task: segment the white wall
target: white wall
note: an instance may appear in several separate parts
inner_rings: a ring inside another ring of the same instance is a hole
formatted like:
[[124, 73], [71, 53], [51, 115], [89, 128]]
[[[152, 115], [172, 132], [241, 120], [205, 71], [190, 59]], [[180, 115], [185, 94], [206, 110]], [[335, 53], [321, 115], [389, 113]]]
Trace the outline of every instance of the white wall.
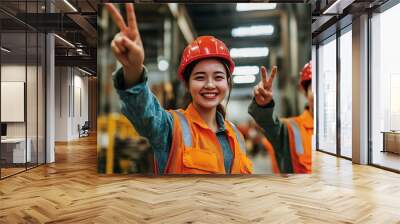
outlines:
[[67, 117], [69, 116], [68, 111], [68, 99], [69, 101], [68, 90], [69, 81], [68, 72], [68, 67], [55, 67], [55, 87], [56, 85], [55, 91], [55, 126], [56, 124], [55, 132], [56, 130], [55, 137], [55, 141], [67, 141], [68, 137], [67, 136], [68, 131], [67, 130], [68, 125], [67, 124]]
[[55, 106], [56, 133], [55, 138], [56, 141], [67, 141], [79, 138], [78, 137], [78, 124], [83, 125], [88, 119], [88, 78], [81, 72], [75, 68], [67, 67], [56, 67], [56, 83]]
[[[2, 65], [1, 68], [1, 81], [18, 81], [25, 82], [26, 69], [25, 64], [23, 65], [14, 64], [11, 64], [7, 65]], [[25, 137], [25, 122], [8, 122], [7, 125], [7, 136], [10, 137]], [[1, 110], [5, 110], [8, 108], [1, 108]], [[28, 65], [28, 70], [32, 69], [31, 68], [30, 69]]]
[[74, 89], [72, 98], [74, 99], [74, 106], [72, 115], [73, 119], [70, 121], [72, 122], [71, 127], [72, 128], [70, 133], [69, 133], [72, 139], [74, 138], [78, 138], [79, 133], [78, 132], [78, 127], [77, 129], [78, 124], [83, 125], [85, 121], [88, 121], [88, 80], [87, 76], [83, 76], [81, 75], [85, 75], [79, 71], [79, 70], [74, 69]]
[[25, 81], [25, 76], [26, 72], [25, 69], [26, 69], [25, 65], [2, 65], [1, 68], [1, 77], [2, 81]]
[[[14, 64], [11, 64], [7, 65], [2, 65], [1, 68], [1, 81], [4, 82], [26, 82], [25, 77], [26, 73], [26, 69], [25, 64], [23, 65]], [[7, 131], [7, 135], [10, 137], [24, 137], [25, 135], [25, 126], [24, 122], [11, 122], [9, 123], [8, 124]], [[9, 109], [7, 108], [1, 108], [1, 111]], [[30, 69], [28, 65], [28, 70]]]

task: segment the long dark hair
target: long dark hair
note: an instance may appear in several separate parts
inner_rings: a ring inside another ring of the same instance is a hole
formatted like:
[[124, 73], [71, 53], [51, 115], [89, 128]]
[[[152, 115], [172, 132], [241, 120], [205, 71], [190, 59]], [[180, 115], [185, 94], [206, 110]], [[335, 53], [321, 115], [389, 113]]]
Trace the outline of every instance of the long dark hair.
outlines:
[[307, 93], [308, 89], [311, 84], [311, 80], [308, 80], [301, 82], [301, 85], [307, 95]]
[[[227, 106], [229, 101], [232, 88], [232, 76], [231, 72], [229, 68], [229, 63], [224, 60], [220, 58], [213, 58], [219, 61], [224, 67], [226, 71], [227, 76], [227, 80], [229, 88], [228, 97], [225, 106], [224, 106], [220, 103], [216, 108], [218, 112], [222, 114], [225, 119], [226, 113], [226, 109], [225, 109]], [[192, 72], [194, 68], [201, 60], [197, 60], [189, 64], [186, 68], [183, 73], [184, 79], [188, 87], [189, 85], [189, 79]], [[190, 96], [190, 101], [191, 103], [192, 99]]]

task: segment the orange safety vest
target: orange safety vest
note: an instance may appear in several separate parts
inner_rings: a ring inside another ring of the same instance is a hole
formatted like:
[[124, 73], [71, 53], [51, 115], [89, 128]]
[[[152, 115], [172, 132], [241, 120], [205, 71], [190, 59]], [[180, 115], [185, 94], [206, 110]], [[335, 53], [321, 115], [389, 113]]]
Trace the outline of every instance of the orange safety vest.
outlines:
[[[186, 110], [169, 111], [173, 114], [173, 138], [169, 156], [165, 170], [165, 174], [226, 174], [222, 149], [217, 137], [215, 133], [210, 129], [197, 112], [191, 103]], [[245, 154], [245, 146], [243, 137], [236, 127], [230, 122], [225, 120], [226, 133], [233, 153], [233, 159], [231, 167], [231, 174], [251, 174], [253, 170], [251, 162]]]
[[299, 116], [288, 119], [283, 120], [287, 124], [289, 137], [289, 144], [290, 148], [292, 165], [294, 173], [311, 173], [312, 169], [312, 146], [313, 124], [313, 118], [309, 111], [306, 110]]

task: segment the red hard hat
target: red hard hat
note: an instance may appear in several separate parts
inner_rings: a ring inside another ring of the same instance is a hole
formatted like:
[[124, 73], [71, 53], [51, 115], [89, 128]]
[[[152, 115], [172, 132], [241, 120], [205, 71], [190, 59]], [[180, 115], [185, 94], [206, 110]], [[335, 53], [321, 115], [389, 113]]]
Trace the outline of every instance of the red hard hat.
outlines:
[[312, 79], [312, 71], [311, 62], [310, 62], [306, 64], [305, 64], [303, 69], [300, 75], [301, 75], [301, 79], [300, 83], [303, 84], [303, 82], [307, 81], [311, 81]]
[[228, 49], [224, 43], [216, 38], [212, 36], [200, 36], [186, 47], [183, 52], [180, 65], [178, 69], [178, 77], [182, 80], [184, 80], [184, 73], [188, 65], [195, 61], [202, 59], [209, 58], [220, 58], [224, 60], [228, 63], [229, 69], [230, 74], [229, 75], [233, 73], [234, 67], [234, 63], [231, 57]]

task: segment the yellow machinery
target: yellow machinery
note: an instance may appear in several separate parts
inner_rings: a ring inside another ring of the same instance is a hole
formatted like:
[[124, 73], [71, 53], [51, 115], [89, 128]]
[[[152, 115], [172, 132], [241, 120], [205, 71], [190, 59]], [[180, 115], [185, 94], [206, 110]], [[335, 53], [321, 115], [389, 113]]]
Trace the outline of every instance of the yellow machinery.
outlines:
[[114, 160], [115, 140], [116, 135], [121, 139], [126, 139], [131, 138], [136, 139], [140, 137], [139, 135], [130, 122], [125, 116], [119, 113], [111, 113], [107, 115], [102, 115], [98, 117], [98, 141], [97, 148], [99, 168], [100, 173], [110, 174], [114, 174]]

